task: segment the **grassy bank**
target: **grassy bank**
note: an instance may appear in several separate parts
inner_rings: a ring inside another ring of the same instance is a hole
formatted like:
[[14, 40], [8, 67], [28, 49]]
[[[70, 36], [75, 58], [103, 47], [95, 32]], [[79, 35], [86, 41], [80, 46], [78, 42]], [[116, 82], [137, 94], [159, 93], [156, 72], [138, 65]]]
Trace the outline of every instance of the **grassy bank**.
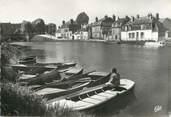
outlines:
[[55, 105], [57, 106], [51, 108], [47, 108], [46, 104], [46, 100], [41, 97], [42, 96], [33, 95], [31, 91], [28, 88], [20, 86], [16, 83], [17, 84], [11, 83], [1, 83], [1, 103], [2, 101], [1, 110], [1, 115], [6, 116], [46, 116], [65, 117], [92, 117], [92, 115], [88, 115], [83, 113], [77, 112], [67, 108], [59, 107], [59, 105]]
[[1, 73], [0, 71], [1, 81], [0, 85], [1, 87], [1, 111], [0, 115], [5, 116], [44, 116], [67, 117], [92, 117], [92, 115], [89, 115], [71, 110], [63, 107], [59, 107], [59, 105], [54, 106], [56, 107], [47, 108], [46, 104], [46, 100], [42, 98], [44, 97], [38, 96], [33, 94], [31, 90], [30, 90], [26, 87], [20, 86], [16, 81], [17, 77], [17, 73], [13, 71], [13, 70], [9, 65], [11, 62], [11, 60], [15, 61], [16, 57], [19, 53], [21, 53], [16, 47], [12, 46], [5, 42], [1, 44]]

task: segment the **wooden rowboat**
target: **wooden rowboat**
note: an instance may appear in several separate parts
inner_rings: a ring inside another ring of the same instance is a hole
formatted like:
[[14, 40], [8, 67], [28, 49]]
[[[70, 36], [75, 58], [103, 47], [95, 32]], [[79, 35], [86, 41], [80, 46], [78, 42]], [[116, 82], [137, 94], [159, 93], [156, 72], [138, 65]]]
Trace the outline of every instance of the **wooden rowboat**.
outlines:
[[44, 84], [50, 82], [54, 82], [52, 81], [56, 80], [58, 81], [63, 80], [64, 75], [69, 78], [70, 77], [74, 77], [76, 75], [82, 74], [83, 70], [83, 68], [81, 67], [79, 68], [70, 68], [69, 70], [69, 68], [62, 71], [63, 70], [57, 70], [57, 69], [50, 71], [44, 73], [39, 75], [22, 75], [19, 79], [20, 82], [28, 82], [28, 85], [37, 85], [37, 84], [39, 85]]
[[32, 94], [40, 95], [49, 100], [60, 96], [67, 95], [76, 91], [78, 91], [82, 89], [84, 87], [89, 84], [90, 80], [84, 81], [86, 80], [82, 81], [84, 80], [79, 80], [75, 82], [70, 82], [69, 84], [65, 84], [64, 82], [64, 84], [56, 85], [56, 88], [45, 88], [37, 91]]
[[77, 81], [78, 80], [86, 81], [87, 79], [87, 77], [89, 77], [88, 80], [92, 81], [90, 77], [87, 75], [92, 72], [94, 71], [92, 71], [82, 74], [83, 68], [80, 72], [76, 73], [72, 74], [74, 73], [71, 74], [71, 71], [73, 72], [72, 68], [71, 70], [66, 71], [66, 72], [61, 74], [64, 74], [60, 76], [63, 77], [61, 79], [63, 80], [52, 81], [54, 82], [47, 83], [44, 85], [42, 85], [42, 86], [35, 89], [36, 91], [40, 90], [44, 88], [56, 88], [62, 85], [62, 87], [65, 83], [66, 85]]
[[119, 95], [121, 95], [129, 91], [134, 88], [135, 83], [133, 81], [126, 79], [121, 79], [120, 82], [120, 86], [117, 88], [109, 87], [104, 84], [96, 86], [97, 87], [86, 88], [88, 89], [83, 89], [82, 91], [78, 91], [66, 96], [59, 98], [53, 99], [48, 101], [47, 106], [55, 106], [56, 104], [64, 108], [69, 108], [75, 110], [85, 110], [90, 109], [94, 107], [98, 106], [114, 98]]
[[26, 74], [34, 75], [36, 74], [40, 74], [46, 71], [52, 70], [55, 69], [61, 70], [62, 69], [66, 69], [70, 67], [73, 67], [77, 64], [75, 63], [69, 62], [71, 63], [62, 63], [62, 64], [58, 66], [56, 63], [56, 65], [52, 65], [44, 64], [45, 65], [37, 63], [29, 65], [21, 64], [19, 64], [11, 65], [14, 70], [17, 71], [22, 71]]
[[104, 72], [99, 72], [95, 71], [93, 72], [88, 74], [88, 77], [91, 77], [91, 81], [92, 79], [91, 83], [88, 83], [90, 84], [86, 86], [88, 87], [93, 87], [99, 85], [104, 84], [109, 81], [110, 77], [110, 73]]
[[91, 79], [91, 82], [85, 87], [91, 87], [106, 83], [109, 79], [110, 73], [101, 72], [91, 71], [83, 74], [79, 74], [73, 75], [67, 78], [64, 76], [62, 76], [66, 78], [64, 80], [51, 82], [44, 85], [43, 85], [37, 89], [35, 90], [38, 90], [49, 87], [50, 88], [55, 88], [57, 86], [70, 83], [71, 82], [76, 82], [76, 81], [81, 79], [84, 80]]
[[29, 56], [27, 57], [26, 57], [19, 59], [19, 64], [29, 64], [36, 63], [36, 56]]

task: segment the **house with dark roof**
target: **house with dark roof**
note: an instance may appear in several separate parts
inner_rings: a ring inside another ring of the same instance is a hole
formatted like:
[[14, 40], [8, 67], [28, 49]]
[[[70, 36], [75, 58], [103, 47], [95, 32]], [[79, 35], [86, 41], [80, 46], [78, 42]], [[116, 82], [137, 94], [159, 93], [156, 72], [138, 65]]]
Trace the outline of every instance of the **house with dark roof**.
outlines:
[[151, 14], [146, 15], [148, 16], [140, 17], [138, 14], [136, 18], [135, 17], [131, 17], [131, 20], [128, 22], [123, 26], [122, 25], [121, 32], [121, 40], [124, 41], [157, 41], [161, 40], [165, 38], [165, 32], [166, 30], [163, 25], [159, 20], [159, 14], [157, 13], [155, 17]]
[[[114, 19], [114, 22], [112, 24], [112, 39], [110, 40], [116, 40], [117, 41], [121, 39], [121, 27], [125, 25], [130, 19], [127, 15], [125, 18], [120, 18], [118, 17], [116, 21]], [[115, 17], [114, 15], [113, 17]]]
[[56, 31], [56, 25], [54, 23], [50, 23], [46, 25], [46, 33], [50, 34], [51, 35], [55, 35]]
[[111, 36], [111, 27], [114, 20], [113, 19], [113, 18], [106, 16], [105, 17], [99, 20], [98, 19], [96, 16], [95, 22], [94, 22], [90, 24], [88, 30], [89, 28], [89, 34], [90, 32], [89, 36], [90, 34], [90, 38], [95, 39], [103, 39], [101, 40], [106, 39], [110, 36]]
[[158, 20], [163, 24], [163, 25], [166, 30], [165, 35], [166, 40], [167, 39], [171, 39], [171, 19], [167, 18], [162, 18]]
[[61, 35], [63, 38], [72, 39], [73, 39], [74, 36], [73, 35], [79, 28], [78, 24], [73, 20], [71, 18], [71, 20], [67, 22], [63, 21], [63, 23], [60, 28]]

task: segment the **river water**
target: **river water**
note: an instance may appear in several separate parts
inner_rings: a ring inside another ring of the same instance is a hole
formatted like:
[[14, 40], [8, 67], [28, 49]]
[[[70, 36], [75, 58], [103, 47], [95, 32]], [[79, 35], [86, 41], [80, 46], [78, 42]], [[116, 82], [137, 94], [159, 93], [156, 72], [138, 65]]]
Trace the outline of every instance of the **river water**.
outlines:
[[85, 69], [87, 71], [93, 70], [109, 72], [112, 67], [116, 67], [120, 73], [122, 78], [127, 78], [132, 80], [136, 83], [134, 93], [129, 96], [118, 99], [116, 103], [108, 103], [102, 111], [97, 111], [96, 115], [106, 117], [106, 116], [113, 117], [117, 116], [120, 117], [137, 117], [141, 116], [146, 117], [146, 116], [150, 117], [158, 116], [165, 117], [167, 114], [169, 106], [169, 88], [170, 84], [169, 79], [169, 63], [170, 47], [165, 47], [156, 49], [154, 48], [145, 48], [140, 46], [132, 45], [124, 45], [108, 43], [96, 42], [66, 42], [18, 42], [17, 44], [30, 46], [31, 50], [25, 54], [36, 55], [39, 62], [55, 62], [74, 61], [82, 65]]

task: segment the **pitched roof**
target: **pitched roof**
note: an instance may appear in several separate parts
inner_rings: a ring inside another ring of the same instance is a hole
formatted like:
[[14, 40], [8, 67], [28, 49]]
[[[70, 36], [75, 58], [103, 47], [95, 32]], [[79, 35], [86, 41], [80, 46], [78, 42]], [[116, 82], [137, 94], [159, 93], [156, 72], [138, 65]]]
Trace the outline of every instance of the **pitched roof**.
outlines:
[[[71, 20], [67, 22], [66, 23], [61, 25], [61, 28], [67, 28], [72, 24], [71, 21]], [[74, 21], [73, 20], [73, 25], [77, 25], [78, 24]]]
[[147, 16], [143, 17], [137, 18], [134, 18], [134, 21], [130, 21], [126, 24], [129, 25], [135, 25], [144, 24], [148, 24], [153, 22], [153, 18], [151, 18]]
[[171, 31], [171, 19], [167, 18], [160, 18], [159, 20], [162, 24], [163, 22], [163, 25], [166, 29]]
[[101, 25], [103, 21], [104, 22], [112, 21], [114, 20], [110, 17], [104, 18], [106, 17], [100, 19], [96, 22], [91, 23], [91, 26], [94, 26]]
[[[128, 19], [124, 18], [120, 18], [113, 23], [114, 25], [111, 26], [113, 27], [119, 27], [125, 24], [126, 22], [127, 24]], [[117, 25], [118, 26], [115, 25], [116, 23]]]

